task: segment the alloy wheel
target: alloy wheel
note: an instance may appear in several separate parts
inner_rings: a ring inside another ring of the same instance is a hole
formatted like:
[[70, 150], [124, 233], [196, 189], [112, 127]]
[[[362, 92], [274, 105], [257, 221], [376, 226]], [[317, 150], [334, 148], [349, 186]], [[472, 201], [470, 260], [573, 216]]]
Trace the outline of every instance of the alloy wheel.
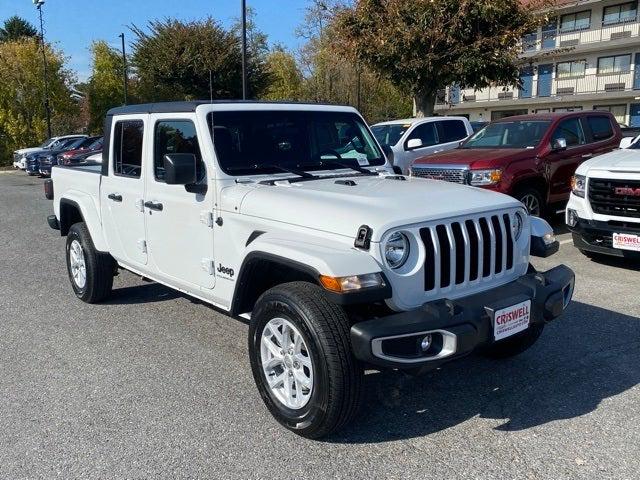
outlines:
[[298, 329], [289, 321], [283, 318], [273, 318], [265, 325], [261, 339], [261, 365], [269, 388], [276, 399], [289, 409], [297, 410], [302, 408], [309, 402], [313, 389], [313, 366], [308, 346]]

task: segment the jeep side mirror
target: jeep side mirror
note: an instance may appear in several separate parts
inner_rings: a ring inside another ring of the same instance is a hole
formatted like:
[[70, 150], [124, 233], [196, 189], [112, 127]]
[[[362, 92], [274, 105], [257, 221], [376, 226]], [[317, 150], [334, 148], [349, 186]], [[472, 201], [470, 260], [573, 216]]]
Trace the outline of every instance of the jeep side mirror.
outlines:
[[552, 141], [552, 150], [555, 151], [561, 151], [566, 150], [567, 146], [567, 142], [565, 138], [557, 138]]
[[164, 179], [167, 184], [174, 185], [186, 185], [195, 184], [197, 180], [196, 167], [197, 160], [195, 154], [185, 153], [176, 153], [172, 154], [166, 154], [163, 159], [165, 172]]
[[423, 143], [421, 139], [419, 138], [412, 138], [407, 141], [406, 148], [407, 150], [411, 150], [422, 147]]

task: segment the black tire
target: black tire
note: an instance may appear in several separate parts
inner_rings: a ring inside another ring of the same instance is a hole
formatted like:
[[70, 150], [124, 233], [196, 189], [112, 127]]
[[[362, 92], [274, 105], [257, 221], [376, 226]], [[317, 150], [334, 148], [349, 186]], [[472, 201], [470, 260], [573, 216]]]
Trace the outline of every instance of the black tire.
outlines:
[[[306, 282], [291, 282], [274, 287], [263, 294], [258, 300], [253, 311], [249, 331], [249, 352], [253, 376], [263, 401], [274, 417], [285, 427], [303, 437], [315, 439], [326, 436], [346, 425], [358, 412], [362, 392], [363, 370], [351, 352], [349, 318], [341, 307], [328, 301], [320, 287]], [[263, 332], [268, 322], [275, 318], [284, 318], [297, 328], [309, 349], [308, 353], [313, 366], [313, 383], [308, 403], [300, 409], [292, 409], [276, 398], [268, 384], [262, 367], [260, 346]]]
[[[66, 246], [66, 256], [67, 268], [71, 284], [76, 296], [86, 303], [97, 303], [107, 298], [111, 293], [113, 282], [115, 262], [111, 256], [107, 253], [97, 252], [85, 223], [81, 222], [75, 224], [70, 227], [67, 237]], [[71, 248], [74, 241], [79, 243], [82, 248], [84, 259], [86, 274], [86, 280], [83, 286], [75, 280], [72, 270], [71, 253]]]
[[535, 325], [521, 333], [517, 334], [510, 338], [499, 341], [492, 345], [484, 349], [481, 353], [485, 356], [495, 359], [502, 359], [512, 357], [522, 353], [534, 345], [544, 330], [544, 325]]
[[[516, 191], [513, 196], [524, 204], [526, 208], [530, 215], [541, 217], [545, 216], [546, 210], [546, 204], [545, 204], [541, 194], [537, 189], [533, 188], [524, 188]], [[538, 208], [533, 211], [531, 210], [532, 202], [537, 202]]]

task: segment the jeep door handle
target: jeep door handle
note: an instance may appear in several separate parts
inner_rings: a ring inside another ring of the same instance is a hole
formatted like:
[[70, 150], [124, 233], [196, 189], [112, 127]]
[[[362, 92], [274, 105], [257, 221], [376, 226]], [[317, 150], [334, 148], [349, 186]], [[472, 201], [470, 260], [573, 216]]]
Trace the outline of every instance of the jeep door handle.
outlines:
[[144, 201], [144, 206], [150, 209], [150, 210], [161, 211], [163, 210], [163, 204], [149, 201], [145, 202]]
[[108, 195], [108, 199], [118, 202], [122, 202], [122, 195], [113, 193]]

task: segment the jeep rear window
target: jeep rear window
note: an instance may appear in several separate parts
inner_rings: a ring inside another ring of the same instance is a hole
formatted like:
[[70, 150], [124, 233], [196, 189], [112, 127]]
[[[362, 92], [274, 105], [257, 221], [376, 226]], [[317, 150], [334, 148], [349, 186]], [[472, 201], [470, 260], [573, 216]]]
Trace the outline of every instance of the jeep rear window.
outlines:
[[462, 148], [532, 148], [538, 145], [551, 123], [550, 121], [526, 121], [508, 121], [492, 123], [487, 126], [475, 134], [467, 141], [463, 144]]
[[208, 117], [209, 126], [219, 164], [225, 173], [232, 175], [242, 175], [279, 172], [277, 166], [303, 169], [307, 171], [331, 169], [327, 164], [321, 165], [322, 160], [335, 160], [339, 158], [344, 162], [366, 166], [379, 166], [385, 163], [384, 157], [366, 126], [357, 114], [346, 112], [321, 112], [275, 110], [271, 111], [230, 111], [212, 112]]

